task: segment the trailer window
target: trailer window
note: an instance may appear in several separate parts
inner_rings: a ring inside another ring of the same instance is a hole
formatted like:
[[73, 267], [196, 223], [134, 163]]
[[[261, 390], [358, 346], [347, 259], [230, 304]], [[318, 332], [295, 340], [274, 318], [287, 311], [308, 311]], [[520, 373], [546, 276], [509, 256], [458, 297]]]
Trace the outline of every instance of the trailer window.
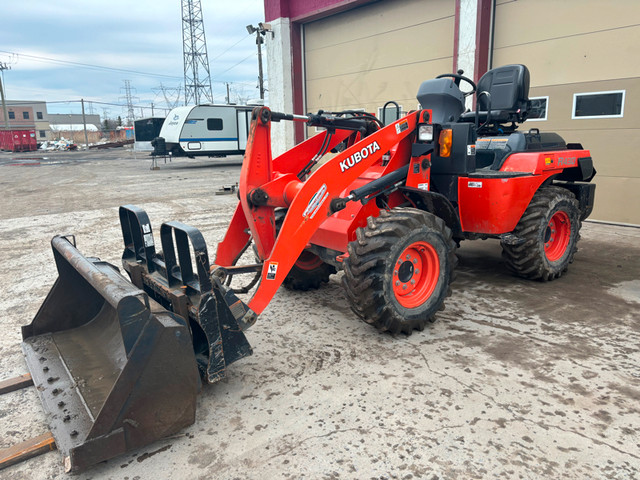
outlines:
[[623, 117], [625, 93], [624, 89], [619, 91], [609, 91], [574, 94], [572, 117], [573, 119], [582, 118], [619, 118]]
[[530, 97], [530, 107], [528, 111], [527, 117], [527, 121], [538, 121], [547, 120], [548, 106], [549, 96], [544, 97]]
[[207, 119], [207, 129], [211, 131], [216, 131], [223, 130], [223, 120], [220, 118], [211, 118]]

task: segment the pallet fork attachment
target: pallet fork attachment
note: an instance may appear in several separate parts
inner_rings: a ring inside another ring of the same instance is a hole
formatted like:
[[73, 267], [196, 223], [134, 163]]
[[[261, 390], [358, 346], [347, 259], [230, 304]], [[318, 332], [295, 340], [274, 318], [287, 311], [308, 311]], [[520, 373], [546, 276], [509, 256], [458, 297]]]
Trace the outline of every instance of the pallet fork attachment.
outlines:
[[166, 308], [186, 320], [192, 336], [194, 353], [202, 378], [209, 383], [214, 383], [225, 377], [226, 366], [253, 353], [243, 332], [253, 324], [245, 321], [249, 309], [234, 293], [224, 288], [216, 277], [210, 274], [209, 256], [204, 238], [196, 228], [175, 221], [162, 224], [160, 231], [162, 253], [156, 253], [151, 223], [145, 211], [133, 205], [120, 206], [120, 219], [125, 247], [122, 259], [124, 269], [129, 273], [132, 283]]
[[[176, 433], [195, 422], [196, 398], [203, 381], [212, 383], [224, 377], [228, 364], [253, 353], [235, 317], [242, 318], [246, 312], [244, 304], [208, 275], [208, 255], [200, 232], [177, 222], [162, 225], [161, 232], [164, 256], [157, 255], [147, 214], [136, 207], [126, 206], [120, 209], [125, 246], [123, 263], [133, 282], [123, 277], [114, 266], [95, 258], [85, 258], [66, 237], [56, 235], [51, 242], [59, 276], [32, 323], [23, 327], [23, 352], [48, 419], [49, 427], [64, 458], [66, 471], [81, 471], [95, 464]], [[195, 257], [190, 256], [189, 243], [193, 246]], [[191, 267], [195, 260], [196, 272]]]

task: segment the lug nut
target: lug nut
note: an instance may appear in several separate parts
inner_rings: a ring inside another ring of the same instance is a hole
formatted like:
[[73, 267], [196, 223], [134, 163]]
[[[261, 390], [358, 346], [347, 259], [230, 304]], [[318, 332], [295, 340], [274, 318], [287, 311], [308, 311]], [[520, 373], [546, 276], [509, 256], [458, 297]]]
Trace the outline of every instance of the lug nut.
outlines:
[[407, 284], [405, 284], [402, 286], [403, 290], [406, 290], [407, 288]]
[[397, 286], [401, 285], [400, 284], [400, 282], [398, 279], [395, 284]]

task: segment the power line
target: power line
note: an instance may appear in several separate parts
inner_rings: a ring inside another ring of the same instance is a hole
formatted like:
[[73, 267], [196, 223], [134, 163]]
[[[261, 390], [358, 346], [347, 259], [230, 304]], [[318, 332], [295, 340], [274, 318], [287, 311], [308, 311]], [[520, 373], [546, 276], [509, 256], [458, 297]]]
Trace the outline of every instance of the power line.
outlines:
[[[0, 50], [1, 53], [29, 58], [33, 60], [50, 63], [93, 69], [135, 74], [154, 77], [160, 77], [183, 80], [183, 77], [132, 70], [117, 68], [85, 63], [54, 59], [52, 58], [18, 53], [4, 50]], [[227, 72], [248, 59], [248, 57], [221, 73], [223, 74]], [[212, 81], [212, 83], [226, 84], [226, 81], [222, 80]], [[246, 82], [230, 82], [251, 86], [253, 85]], [[222, 53], [225, 53], [247, 37], [244, 38]], [[220, 55], [215, 58], [219, 58]]]
[[211, 61], [216, 60], [243, 41], [251, 36], [251, 34], [249, 34], [244, 37], [228, 48], [222, 52], [212, 59], [213, 60]]
[[[254, 56], [253, 52], [252, 54], [251, 54], [242, 60], [238, 62], [231, 67], [219, 74], [220, 75], [221, 75], [229, 71], [242, 63], [246, 61]], [[249, 85], [253, 86], [253, 84], [249, 84], [245, 83], [245, 85]], [[239, 83], [241, 82], [237, 82], [235, 83]]]
[[77, 66], [85, 68], [89, 68], [101, 70], [116, 71], [116, 72], [129, 73], [147, 76], [158, 77], [162, 77], [176, 79], [181, 79], [181, 77], [169, 75], [145, 72], [135, 70], [123, 69], [92, 64], [55, 59], [51, 58], [18, 53], [2, 50], [0, 50], [0, 53], [3, 53], [25, 57], [33, 60], [57, 64]]
[[[68, 100], [48, 101], [40, 100], [19, 102], [13, 101], [7, 101], [8, 106], [17, 106], [32, 105], [37, 103], [52, 104], [64, 104], [81, 103], [81, 98], [76, 100]], [[90, 102], [94, 104], [111, 106], [122, 107], [128, 107], [128, 103], [120, 103], [104, 102], [100, 101], [90, 100]], [[132, 106], [135, 108], [151, 108], [150, 105], [133, 104]], [[160, 109], [165, 110], [170, 110], [170, 108], [166, 108], [159, 107]]]

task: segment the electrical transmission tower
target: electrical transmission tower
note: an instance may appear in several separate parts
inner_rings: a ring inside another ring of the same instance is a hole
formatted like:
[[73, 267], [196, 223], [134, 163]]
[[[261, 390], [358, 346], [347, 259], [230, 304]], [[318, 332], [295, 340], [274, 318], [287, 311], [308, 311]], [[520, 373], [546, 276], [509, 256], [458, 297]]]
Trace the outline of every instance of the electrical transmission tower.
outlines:
[[167, 107], [170, 109], [177, 107], [180, 100], [181, 88], [181, 84], [176, 87], [166, 87], [161, 82], [159, 88], [153, 88], [152, 91], [157, 94], [162, 93], [164, 97]]
[[203, 20], [200, 0], [182, 0], [182, 23], [185, 99], [185, 105], [207, 103], [213, 103], [213, 99]]
[[130, 80], [124, 80], [125, 84], [124, 88], [125, 92], [125, 96], [124, 98], [126, 102], [127, 108], [127, 125], [133, 125], [135, 118], [133, 102], [132, 89], [130, 85]]

